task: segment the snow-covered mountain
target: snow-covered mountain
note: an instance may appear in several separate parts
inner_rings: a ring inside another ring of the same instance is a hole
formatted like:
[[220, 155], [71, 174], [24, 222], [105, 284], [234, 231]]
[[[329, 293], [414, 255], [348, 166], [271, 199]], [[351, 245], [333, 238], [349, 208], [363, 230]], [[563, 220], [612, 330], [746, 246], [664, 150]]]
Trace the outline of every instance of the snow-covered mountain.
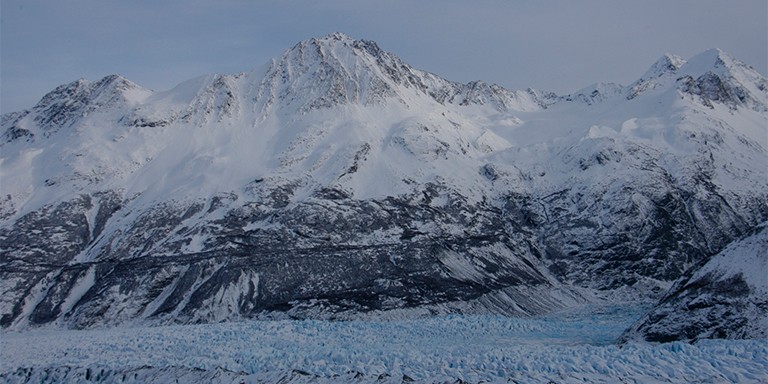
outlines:
[[81, 80], [55, 89], [30, 110], [2, 116], [0, 230], [0, 325], [13, 328], [50, 325], [76, 328], [131, 323], [213, 322], [243, 318], [300, 317], [326, 318], [381, 317], [453, 312], [535, 314], [599, 298], [659, 298], [688, 268], [709, 258], [768, 219], [768, 100], [768, 81], [753, 69], [715, 49], [686, 60], [666, 54], [632, 85], [598, 84], [565, 96], [535, 90], [513, 91], [481, 82], [459, 84], [416, 69], [371, 42], [336, 34], [301, 42], [259, 69], [235, 75], [210, 75], [187, 81], [168, 91], [153, 92], [116, 75], [94, 82]]

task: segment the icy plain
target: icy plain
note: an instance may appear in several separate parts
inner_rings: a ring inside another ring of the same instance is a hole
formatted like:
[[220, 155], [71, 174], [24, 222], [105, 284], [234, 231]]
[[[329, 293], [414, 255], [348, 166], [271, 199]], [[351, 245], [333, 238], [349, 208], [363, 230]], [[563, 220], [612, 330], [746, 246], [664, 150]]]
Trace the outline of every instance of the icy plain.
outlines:
[[642, 306], [591, 306], [534, 318], [453, 315], [442, 317], [385, 321], [248, 321], [217, 324], [84, 330], [37, 330], [18, 333], [3, 331], [0, 355], [0, 381], [135, 382], [269, 382], [426, 382], [495, 382], [677, 383], [768, 382], [768, 340], [703, 340], [694, 344], [683, 343], [614, 345], [615, 338], [648, 307]]

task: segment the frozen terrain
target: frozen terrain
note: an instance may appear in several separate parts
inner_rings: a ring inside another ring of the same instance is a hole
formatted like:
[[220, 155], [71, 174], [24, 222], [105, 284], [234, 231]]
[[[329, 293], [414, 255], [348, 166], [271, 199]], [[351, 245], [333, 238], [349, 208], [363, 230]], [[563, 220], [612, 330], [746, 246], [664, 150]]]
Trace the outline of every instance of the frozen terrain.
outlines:
[[0, 356], [0, 379], [9, 382], [49, 382], [58, 380], [72, 382], [173, 382], [177, 379], [186, 382], [252, 382], [329, 383], [333, 382], [376, 383], [425, 382], [564, 382], [627, 383], [762, 382], [768, 381], [768, 342], [764, 340], [707, 340], [692, 344], [681, 342], [662, 344], [628, 344], [620, 347], [611, 343], [646, 308], [621, 306], [589, 307], [534, 318], [516, 318], [455, 315], [418, 320], [329, 322], [312, 320], [296, 321], [249, 321], [218, 324], [100, 329], [75, 331], [39, 330], [19, 333], [3, 332]]

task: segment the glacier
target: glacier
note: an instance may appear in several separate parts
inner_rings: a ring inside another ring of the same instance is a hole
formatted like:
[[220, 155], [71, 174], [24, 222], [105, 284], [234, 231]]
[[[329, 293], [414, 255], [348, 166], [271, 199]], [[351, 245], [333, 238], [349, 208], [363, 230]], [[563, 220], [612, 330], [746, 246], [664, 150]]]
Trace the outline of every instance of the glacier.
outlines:
[[764, 382], [768, 377], [768, 345], [765, 340], [705, 340], [695, 343], [629, 344], [619, 347], [612, 342], [646, 307], [642, 305], [582, 307], [533, 318], [453, 315], [416, 320], [330, 322], [317, 320], [237, 322], [214, 324], [153, 327], [122, 327], [105, 329], [57, 331], [43, 330], [3, 334], [4, 347], [0, 353], [0, 377], [7, 382], [157, 382], [278, 383], [377, 383], [496, 382], [675, 383], [706, 382]]

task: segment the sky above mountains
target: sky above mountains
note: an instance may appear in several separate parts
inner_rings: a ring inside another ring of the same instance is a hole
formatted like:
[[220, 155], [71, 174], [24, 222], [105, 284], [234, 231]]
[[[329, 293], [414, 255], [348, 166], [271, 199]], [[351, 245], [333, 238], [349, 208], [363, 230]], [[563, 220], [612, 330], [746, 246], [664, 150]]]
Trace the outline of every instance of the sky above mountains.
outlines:
[[33, 0], [3, 0], [0, 4], [0, 109], [3, 113], [29, 108], [55, 86], [82, 78], [94, 80], [116, 72], [150, 89], [165, 90], [189, 78], [208, 73], [236, 73], [257, 68], [301, 40], [341, 31], [355, 38], [371, 39], [413, 66], [459, 82], [482, 80], [514, 89], [532, 87], [564, 94], [599, 81], [628, 83], [638, 78], [663, 53], [674, 53], [686, 58], [715, 46], [752, 66], [764, 75], [768, 72], [768, 2], [762, 0], [718, 1], [714, 0], [616, 1], [611, 0], [511, 2], [498, 0], [460, 1], [395, 1], [339, 0], [319, 1], [173, 0], [169, 1]]

